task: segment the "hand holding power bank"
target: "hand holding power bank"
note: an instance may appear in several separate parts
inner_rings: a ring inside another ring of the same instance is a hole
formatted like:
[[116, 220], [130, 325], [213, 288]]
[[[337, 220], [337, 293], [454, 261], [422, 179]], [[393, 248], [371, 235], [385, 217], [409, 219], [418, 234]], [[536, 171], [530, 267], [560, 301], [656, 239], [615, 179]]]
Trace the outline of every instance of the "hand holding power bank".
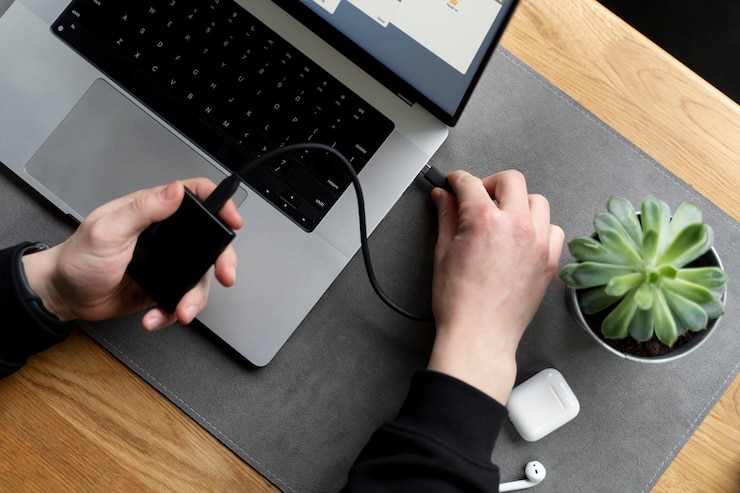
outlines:
[[236, 235], [233, 231], [212, 212], [186, 187], [183, 202], [175, 213], [163, 221], [151, 225], [139, 236], [132, 260], [127, 269], [128, 275], [160, 306], [169, 313], [173, 313], [180, 299], [199, 282]]

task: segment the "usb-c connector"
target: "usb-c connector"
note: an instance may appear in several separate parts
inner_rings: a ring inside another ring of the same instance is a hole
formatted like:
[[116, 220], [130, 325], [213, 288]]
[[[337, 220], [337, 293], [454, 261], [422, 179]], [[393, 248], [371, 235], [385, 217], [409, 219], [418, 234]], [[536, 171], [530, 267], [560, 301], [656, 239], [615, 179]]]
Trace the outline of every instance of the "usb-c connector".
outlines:
[[236, 173], [233, 173], [220, 182], [216, 188], [203, 202], [204, 208], [214, 215], [216, 215], [226, 203], [235, 193], [239, 187], [241, 180], [240, 176]]
[[428, 164], [426, 164], [421, 172], [422, 176], [432, 185], [443, 189], [454, 196], [455, 193], [450, 184], [445, 174], [435, 167]]

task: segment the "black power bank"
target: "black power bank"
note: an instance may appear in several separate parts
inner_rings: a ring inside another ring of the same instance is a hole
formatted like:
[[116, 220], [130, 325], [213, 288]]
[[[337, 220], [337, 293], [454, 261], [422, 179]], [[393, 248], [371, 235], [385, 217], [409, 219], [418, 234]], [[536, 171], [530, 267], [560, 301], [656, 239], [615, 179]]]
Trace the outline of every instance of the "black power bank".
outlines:
[[174, 313], [176, 306], [184, 294], [194, 287], [233, 239], [237, 235], [215, 215], [209, 211], [191, 191], [186, 188], [182, 204], [173, 215], [161, 222], [152, 224], [139, 236], [132, 260], [127, 268], [128, 275], [162, 308], [169, 313]]

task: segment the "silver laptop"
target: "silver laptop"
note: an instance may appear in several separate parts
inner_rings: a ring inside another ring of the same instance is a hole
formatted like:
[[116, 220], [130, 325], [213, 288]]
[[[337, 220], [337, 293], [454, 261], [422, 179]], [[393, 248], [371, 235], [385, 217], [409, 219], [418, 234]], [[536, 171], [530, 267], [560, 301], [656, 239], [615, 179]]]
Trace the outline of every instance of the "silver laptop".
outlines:
[[[218, 183], [237, 166], [271, 148], [302, 141], [323, 142], [341, 149], [357, 167], [367, 202], [368, 227], [372, 231], [443, 142], [461, 112], [514, 7], [515, 0], [205, 0], [191, 3], [180, 0], [119, 1], [109, 0], [16, 0], [0, 20], [0, 161], [62, 211], [79, 221], [100, 204], [131, 191], [189, 177], [206, 176]], [[253, 364], [263, 367], [272, 359], [360, 246], [354, 191], [322, 156], [301, 154], [254, 173], [236, 198], [246, 224], [233, 243], [241, 260], [237, 284], [228, 290], [216, 285], [199, 320]], [[268, 89], [283, 93], [254, 101]]]

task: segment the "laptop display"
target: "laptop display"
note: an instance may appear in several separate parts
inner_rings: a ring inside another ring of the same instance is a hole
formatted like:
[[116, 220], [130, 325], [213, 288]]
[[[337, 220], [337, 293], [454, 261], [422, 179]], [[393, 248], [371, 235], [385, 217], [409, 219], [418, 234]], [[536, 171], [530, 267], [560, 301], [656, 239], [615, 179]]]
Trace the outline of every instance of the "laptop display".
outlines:
[[397, 93], [409, 101], [421, 103], [448, 125], [454, 125], [460, 115], [477, 79], [503, 31], [503, 27], [513, 13], [516, 2], [505, 0], [303, 0], [299, 1], [278, 1], [281, 6], [306, 22], [312, 22], [335, 47], [341, 47], [375, 76], [392, 86]]

